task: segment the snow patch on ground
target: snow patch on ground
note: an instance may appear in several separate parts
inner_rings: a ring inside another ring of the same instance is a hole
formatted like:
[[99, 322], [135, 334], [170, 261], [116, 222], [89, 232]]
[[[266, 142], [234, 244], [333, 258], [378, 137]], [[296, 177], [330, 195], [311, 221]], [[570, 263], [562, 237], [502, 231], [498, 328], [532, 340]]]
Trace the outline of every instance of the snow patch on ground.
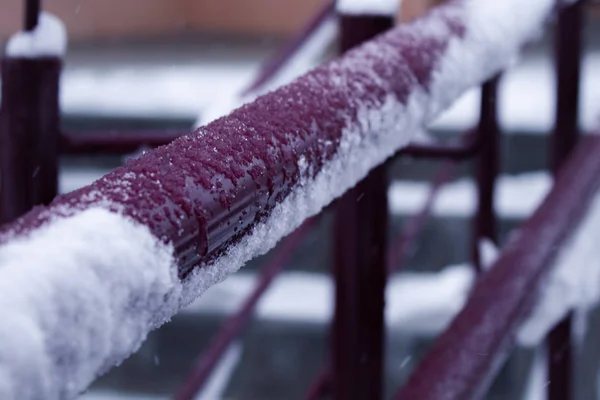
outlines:
[[30, 32], [20, 32], [13, 35], [8, 41], [5, 51], [8, 57], [19, 58], [36, 58], [48, 56], [54, 56], [61, 57], [65, 55], [67, 47], [67, 35], [65, 26], [57, 17], [47, 12], [44, 12], [39, 15], [39, 20], [38, 24], [34, 30]]
[[[552, 184], [552, 177], [546, 172], [536, 172], [516, 175], [502, 175], [498, 178], [495, 201], [497, 214], [504, 217], [525, 218], [532, 214], [541, 203], [551, 188]], [[461, 179], [445, 185], [440, 189], [433, 206], [433, 215], [448, 216], [464, 217], [473, 215], [477, 203], [476, 187], [472, 179]], [[429, 184], [422, 182], [415, 182], [396, 180], [391, 183], [388, 190], [389, 209], [392, 214], [401, 215], [413, 214], [421, 209], [429, 193]]]
[[[449, 266], [438, 273], [404, 273], [393, 275], [388, 282], [386, 289], [386, 321], [391, 328], [405, 332], [424, 335], [434, 335], [444, 329], [454, 316], [463, 306], [474, 280], [473, 267], [465, 265]], [[261, 319], [307, 323], [324, 324], [330, 320], [333, 310], [333, 283], [329, 275], [317, 273], [290, 272], [281, 274], [274, 282], [261, 299], [256, 310], [257, 317]], [[187, 313], [203, 313], [230, 314], [238, 310], [257, 282], [257, 275], [240, 273], [211, 288], [200, 298], [182, 312]]]

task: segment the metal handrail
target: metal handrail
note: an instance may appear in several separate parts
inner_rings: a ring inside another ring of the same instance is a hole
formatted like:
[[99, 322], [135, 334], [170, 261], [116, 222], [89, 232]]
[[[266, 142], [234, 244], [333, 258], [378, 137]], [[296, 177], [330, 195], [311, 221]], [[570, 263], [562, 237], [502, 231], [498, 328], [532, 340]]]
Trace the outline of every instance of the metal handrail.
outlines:
[[[330, 66], [324, 66], [306, 75], [294, 83], [265, 96], [224, 118], [200, 129], [196, 134], [179, 138], [169, 145], [145, 155], [114, 171], [95, 183], [76, 192], [58, 197], [48, 206], [35, 209], [0, 232], [0, 244], [32, 231], [65, 212], [80, 210], [95, 205], [98, 198], [91, 195], [100, 193], [102, 202], [119, 205], [120, 212], [149, 227], [155, 236], [174, 244], [179, 263], [179, 276], [184, 280], [196, 265], [213, 261], [271, 213], [275, 206], [288, 196], [303, 178], [311, 177], [332, 157], [340, 143], [340, 133], [346, 121], [340, 117], [321, 113], [323, 104], [331, 102], [347, 114], [356, 113], [356, 105], [331, 88], [331, 93], [320, 92], [319, 104], [314, 104], [303, 94], [316, 90], [309, 82], [317, 81], [326, 86]], [[463, 147], [436, 150], [414, 147], [405, 152], [460, 160], [471, 155], [497, 156], [497, 149], [489, 139], [498, 133], [495, 118], [483, 118], [479, 128], [489, 134]], [[489, 196], [493, 189], [496, 161], [492, 159], [490, 170], [480, 179], [480, 193], [487, 197], [484, 213], [478, 218], [492, 223], [478, 228], [476, 238], [494, 235], [493, 211]], [[442, 337], [438, 352], [429, 356], [444, 383], [453, 379], [453, 372], [447, 368], [445, 356], [440, 361], [435, 357], [446, 354], [448, 343]], [[361, 183], [365, 187], [378, 189], [377, 200], [385, 193], [383, 174]], [[486, 370], [476, 383], [483, 385], [493, 371], [488, 365], [474, 362], [476, 373]], [[432, 205], [433, 194], [421, 213], [415, 217], [416, 227], [410, 227], [412, 234], [418, 229]], [[279, 130], [284, 125], [298, 133], [300, 140], [292, 144]], [[592, 185], [584, 186], [566, 185], [583, 199], [589, 195]], [[475, 393], [481, 386], [459, 386], [454, 393], [458, 396]], [[521, 311], [522, 305], [509, 302], [505, 305], [490, 304], [508, 312]], [[354, 385], [364, 395], [380, 391], [377, 383], [370, 382], [371, 387]], [[352, 92], [353, 100], [377, 101], [377, 95]], [[221, 190], [207, 190], [216, 175], [223, 175]], [[581, 150], [586, 166], [596, 171], [598, 166], [590, 160], [591, 155]], [[254, 170], [244, 168], [252, 158], [265, 161]], [[312, 176], [299, 169], [299, 152], [306, 156], [303, 160]], [[552, 244], [559, 244], [566, 229], [563, 222]], [[481, 329], [474, 323], [474, 329], [466, 336], [479, 338]], [[348, 215], [355, 219], [361, 207], [350, 207]], [[469, 304], [464, 313], [476, 315], [479, 309]], [[418, 390], [432, 390], [410, 383], [406, 391]], [[252, 128], [263, 133], [262, 139], [248, 133]], [[501, 350], [494, 341], [489, 349], [497, 355]], [[253, 304], [243, 309], [242, 315], [247, 319]], [[515, 319], [511, 317], [499, 323], [513, 326]], [[553, 195], [561, 205], [565, 200], [561, 193]], [[334, 390], [337, 398], [350, 386]], [[351, 48], [357, 39], [343, 38]], [[484, 276], [475, 291], [483, 285], [491, 279]], [[268, 278], [257, 293], [264, 292], [270, 280]], [[531, 230], [540, 229], [534, 216]], [[395, 67], [379, 59], [380, 67]], [[314, 132], [313, 122], [320, 126], [322, 133]], [[598, 145], [593, 143], [586, 151], [597, 151]], [[589, 174], [577, 180], [591, 183]], [[131, 146], [137, 139], [122, 138]], [[383, 240], [376, 240], [378, 249], [383, 248]], [[95, 135], [97, 143], [105, 139], [101, 135]], [[399, 93], [410, 88], [394, 87]], [[570, 167], [568, 174], [576, 173], [576, 167]], [[197, 180], [191, 184], [186, 178], [192, 176]], [[374, 288], [378, 297], [383, 286]], [[130, 182], [127, 187], [120, 185], [123, 180]], [[236, 325], [227, 332], [240, 331]], [[220, 343], [233, 336], [229, 332]], [[460, 29], [454, 29], [453, 34], [460, 36]], [[375, 42], [385, 42], [386, 38], [379, 37]], [[220, 161], [219, 156], [227, 160], [226, 166]], [[2, 73], [10, 74], [10, 69], [3, 68]], [[513, 331], [505, 330], [498, 334], [509, 334]], [[378, 209], [378, 220], [384, 214]], [[28, 26], [36, 26], [29, 18]], [[510, 248], [504, 257], [511, 257]], [[497, 266], [494, 271], [507, 270]], [[24, 83], [17, 80], [14, 87]], [[493, 82], [485, 86], [492, 89]], [[532, 266], [532, 271], [542, 267]], [[418, 373], [413, 381], [419, 381]]]

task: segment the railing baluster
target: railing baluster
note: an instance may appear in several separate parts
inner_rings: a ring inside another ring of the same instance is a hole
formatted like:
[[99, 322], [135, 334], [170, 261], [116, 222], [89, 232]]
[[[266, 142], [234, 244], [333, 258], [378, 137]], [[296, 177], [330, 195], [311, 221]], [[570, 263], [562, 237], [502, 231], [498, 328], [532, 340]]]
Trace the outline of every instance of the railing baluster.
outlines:
[[478, 197], [478, 206], [475, 218], [475, 227], [473, 235], [473, 261], [476, 268], [481, 270], [481, 261], [479, 251], [479, 241], [485, 238], [497, 242], [497, 222], [494, 207], [494, 197], [496, 180], [499, 170], [499, 147], [500, 134], [497, 113], [497, 101], [498, 77], [485, 83], [482, 88], [480, 118], [477, 136], [481, 138], [481, 145], [476, 163], [476, 177]]
[[2, 61], [2, 103], [0, 111], [0, 223], [7, 223], [27, 212], [35, 205], [49, 203], [56, 195], [58, 183], [58, 138], [59, 122], [58, 85], [61, 67], [61, 61], [57, 58], [32, 59], [14, 58], [7, 58]]
[[24, 4], [24, 31], [32, 31], [37, 26], [38, 22], [39, 15], [41, 8], [41, 0], [25, 0], [23, 4]]
[[[2, 60], [2, 103], [0, 109], [0, 224], [9, 222], [27, 212], [35, 205], [48, 203], [57, 195], [58, 179], [58, 142], [60, 114], [58, 99], [58, 86], [61, 69], [61, 60], [53, 57], [33, 58], [7, 57]], [[24, 5], [24, 31], [30, 31], [37, 27], [41, 4], [41, 0], [25, 0]]]
[[[555, 174], [564, 163], [578, 142], [579, 136], [578, 118], [579, 114], [579, 93], [581, 69], [582, 45], [582, 25], [584, 1], [579, 1], [561, 11], [557, 25], [556, 48], [556, 114], [554, 133], [552, 140], [551, 168]], [[549, 348], [548, 367], [548, 376], [547, 399], [552, 400], [570, 400], [573, 395], [572, 377], [573, 373], [572, 334], [572, 316], [569, 315], [555, 327], [548, 337], [547, 344]]]
[[[337, 206], [335, 228], [335, 266], [334, 270], [336, 285], [332, 345], [332, 397], [337, 400], [348, 400], [355, 399], [374, 400], [382, 398], [384, 334], [384, 291], [387, 272], [386, 262], [387, 212], [387, 176], [385, 166], [380, 166], [371, 172], [368, 177], [347, 193]], [[340, 19], [341, 31], [341, 51], [345, 51], [392, 27], [394, 22], [390, 16], [356, 16], [342, 15]]]

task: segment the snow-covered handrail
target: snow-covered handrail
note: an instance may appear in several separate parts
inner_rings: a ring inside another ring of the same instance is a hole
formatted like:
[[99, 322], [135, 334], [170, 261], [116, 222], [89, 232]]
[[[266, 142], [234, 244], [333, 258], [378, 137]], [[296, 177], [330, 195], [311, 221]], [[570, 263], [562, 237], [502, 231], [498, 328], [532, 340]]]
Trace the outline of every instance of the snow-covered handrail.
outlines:
[[554, 0], [531, 0], [525, 13], [522, 1], [454, 0], [434, 10], [421, 20], [393, 29], [340, 58], [182, 138], [127, 163], [91, 185], [55, 199], [49, 206], [36, 208], [0, 233], [0, 358], [0, 398], [37, 399], [72, 398], [98, 376], [136, 350], [150, 330], [162, 324], [210, 286], [224, 279], [247, 261], [269, 250], [275, 243], [344, 192], [411, 140], [413, 133], [432, 120], [463, 93], [509, 66], [525, 43], [537, 35], [554, 6]]

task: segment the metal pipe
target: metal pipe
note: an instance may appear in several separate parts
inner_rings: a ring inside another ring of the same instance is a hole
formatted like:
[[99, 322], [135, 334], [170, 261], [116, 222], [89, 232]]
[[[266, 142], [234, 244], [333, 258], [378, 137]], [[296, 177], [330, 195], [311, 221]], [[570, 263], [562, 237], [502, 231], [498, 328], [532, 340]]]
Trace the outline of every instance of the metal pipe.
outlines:
[[481, 270], [481, 258], [479, 252], [479, 242], [485, 238], [497, 243], [497, 220], [494, 205], [494, 198], [496, 181], [499, 170], [500, 133], [497, 115], [497, 91], [499, 78], [495, 78], [482, 85], [480, 119], [477, 136], [481, 138], [481, 149], [476, 162], [476, 178], [478, 198], [478, 206], [474, 221], [475, 227], [473, 234], [472, 252], [473, 256], [473, 263], [477, 270]]
[[[383, 393], [384, 309], [384, 295], [387, 270], [386, 258], [387, 224], [387, 176], [386, 165], [375, 169], [362, 181], [345, 195], [336, 207], [335, 222], [334, 263], [335, 291], [335, 307], [332, 330], [332, 398], [336, 400], [376, 400], [381, 398]], [[340, 49], [344, 52], [393, 27], [394, 19], [388, 16], [354, 16], [340, 15]]]
[[316, 219], [309, 219], [283, 242], [262, 272], [253, 292], [247, 297], [240, 309], [225, 322], [214, 336], [207, 350], [197, 361], [193, 369], [174, 399], [179, 400], [192, 400], [205, 384], [224, 353], [234, 340], [247, 325], [259, 300], [270, 286], [276, 276], [288, 263], [292, 256], [314, 225]]
[[24, 0], [24, 31], [30, 31], [34, 30], [38, 23], [39, 16], [41, 9], [41, 0]]
[[6, 58], [1, 63], [2, 85], [2, 101], [0, 109], [0, 224], [7, 223], [22, 215], [38, 204], [48, 204], [56, 195], [58, 183], [58, 133], [60, 117], [58, 98], [61, 60], [52, 58], [36, 59]]
[[[554, 133], [552, 137], [551, 156], [551, 169], [556, 174], [572, 152], [578, 142], [580, 135], [578, 124], [582, 50], [582, 38], [584, 1], [578, 1], [560, 11], [555, 41], [556, 71], [556, 116]], [[549, 348], [548, 365], [548, 376], [547, 399], [552, 400], [570, 400], [573, 395], [573, 359], [574, 355], [572, 349], [572, 314], [563, 319], [548, 336], [547, 343]]]

